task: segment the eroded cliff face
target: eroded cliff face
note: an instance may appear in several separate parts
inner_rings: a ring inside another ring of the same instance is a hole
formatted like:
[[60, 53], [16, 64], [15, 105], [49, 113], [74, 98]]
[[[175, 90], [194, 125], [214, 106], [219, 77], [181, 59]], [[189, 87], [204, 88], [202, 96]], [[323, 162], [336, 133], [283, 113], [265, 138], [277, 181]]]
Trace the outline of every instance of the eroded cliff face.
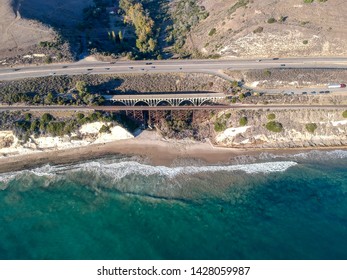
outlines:
[[[342, 117], [343, 110], [293, 110], [263, 111], [241, 110], [239, 111], [225, 111], [216, 116], [217, 120], [225, 125], [226, 129], [213, 135], [212, 140], [216, 145], [228, 147], [276, 148], [313, 147], [338, 146], [347, 145], [347, 119]], [[281, 124], [282, 128], [280, 132], [272, 132], [265, 126], [272, 121]], [[243, 116], [247, 119], [247, 124], [240, 127], [240, 120]]]

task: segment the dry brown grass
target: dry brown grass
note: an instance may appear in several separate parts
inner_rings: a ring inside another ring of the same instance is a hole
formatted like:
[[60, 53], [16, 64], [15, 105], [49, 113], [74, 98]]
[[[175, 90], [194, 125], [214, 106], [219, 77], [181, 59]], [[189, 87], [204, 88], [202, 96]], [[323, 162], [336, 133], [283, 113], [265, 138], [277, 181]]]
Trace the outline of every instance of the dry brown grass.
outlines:
[[[245, 6], [239, 8], [231, 14], [229, 9], [240, 0], [199, 0], [200, 4], [205, 6], [210, 15], [207, 19], [201, 22], [192, 30], [186, 45], [190, 50], [195, 49], [206, 55], [213, 54], [220, 54], [225, 57], [262, 57], [285, 56], [318, 56], [347, 55], [347, 50], [345, 46], [347, 42], [347, 19], [345, 15], [347, 11], [347, 6], [344, 0], [330, 0], [323, 3], [315, 1], [311, 4], [304, 4], [302, 0], [272, 1], [273, 0], [251, 1]], [[207, 35], [212, 28], [216, 28], [216, 34], [212, 36]], [[263, 27], [263, 31], [258, 33], [252, 32], [259, 27]], [[276, 23], [267, 23], [270, 18], [275, 18]], [[281, 22], [281, 16], [286, 19]], [[307, 44], [303, 43], [307, 39]]]

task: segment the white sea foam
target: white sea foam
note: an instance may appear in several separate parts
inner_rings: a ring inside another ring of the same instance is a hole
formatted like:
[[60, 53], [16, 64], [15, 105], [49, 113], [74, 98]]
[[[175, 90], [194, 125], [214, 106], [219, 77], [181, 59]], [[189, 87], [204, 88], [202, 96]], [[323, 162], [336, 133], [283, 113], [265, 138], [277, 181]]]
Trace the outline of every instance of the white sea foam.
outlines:
[[260, 154], [259, 159], [262, 160], [280, 159], [285, 158], [285, 159], [302, 160], [327, 160], [342, 159], [347, 158], [347, 151], [345, 150], [334, 150], [330, 151], [318, 150], [312, 150], [314, 151], [303, 152], [295, 154], [280, 154], [264, 153]]
[[63, 174], [75, 172], [92, 172], [98, 174], [107, 176], [115, 180], [119, 180], [130, 175], [136, 175], [147, 176], [156, 175], [166, 177], [170, 179], [183, 175], [190, 175], [208, 172], [217, 172], [222, 171], [227, 172], [242, 171], [249, 174], [254, 173], [263, 173], [282, 172], [297, 164], [293, 161], [283, 161], [247, 164], [208, 166], [183, 166], [175, 167], [153, 166], [133, 161], [121, 161], [117, 160], [116, 162], [105, 161], [87, 162], [74, 165], [58, 166], [54, 166], [46, 165], [42, 167], [30, 170], [1, 174], [0, 177], [0, 182], [6, 183], [18, 176], [26, 175], [45, 176], [50, 178]]

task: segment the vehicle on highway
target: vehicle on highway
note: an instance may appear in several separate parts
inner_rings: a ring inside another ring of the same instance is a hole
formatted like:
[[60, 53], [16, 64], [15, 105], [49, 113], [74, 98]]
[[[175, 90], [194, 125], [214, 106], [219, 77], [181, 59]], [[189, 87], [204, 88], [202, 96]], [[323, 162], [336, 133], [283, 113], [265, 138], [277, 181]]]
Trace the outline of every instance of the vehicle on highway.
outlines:
[[132, 65], [131, 67], [130, 65], [129, 69], [133, 69]]
[[16, 68], [12, 70], [15, 72], [21, 70], [20, 68]]
[[66, 66], [62, 66], [62, 68], [68, 68], [68, 66], [64, 65]]
[[281, 64], [281, 67], [287, 66], [285, 64]]
[[110, 64], [115, 64], [117, 62], [110, 62]]
[[181, 70], [182, 70], [182, 67], [178, 68]]
[[346, 86], [346, 84], [330, 84], [329, 83], [328, 88], [345, 88]]
[[330, 93], [330, 91], [326, 91], [323, 93]]
[[312, 91], [311, 94], [316, 94], [316, 91]]
[[257, 60], [255, 61], [257, 62], [261, 62], [263, 60], [259, 59]]
[[51, 72], [50, 75], [55, 75], [57, 73], [55, 72]]
[[110, 70], [110, 68], [105, 68], [105, 70]]
[[302, 94], [307, 94], [307, 92], [302, 92]]
[[318, 92], [321, 94], [325, 92], [323, 91]]
[[146, 69], [142, 68], [141, 68], [142, 71]]
[[152, 63], [151, 62], [147, 62], [146, 65], [151, 65]]
[[91, 68], [87, 69], [87, 71], [92, 71], [93, 69], [94, 68]]
[[155, 66], [151, 66], [151, 68], [155, 68]]
[[273, 58], [273, 60], [279, 60], [279, 58], [275, 57], [277, 58]]

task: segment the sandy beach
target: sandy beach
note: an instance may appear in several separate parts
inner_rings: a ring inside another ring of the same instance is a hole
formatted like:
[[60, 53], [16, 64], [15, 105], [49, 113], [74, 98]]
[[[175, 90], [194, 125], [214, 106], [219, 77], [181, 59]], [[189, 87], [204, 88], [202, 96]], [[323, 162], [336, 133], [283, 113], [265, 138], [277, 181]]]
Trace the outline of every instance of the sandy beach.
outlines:
[[195, 141], [183, 140], [182, 141], [161, 139], [155, 132], [143, 131], [140, 135], [135, 138], [97, 144], [54, 151], [48, 151], [0, 158], [0, 173], [12, 171], [16, 171], [35, 167], [50, 163], [51, 164], [65, 164], [120, 154], [130, 156], [135, 155], [148, 159], [151, 164], [156, 165], [169, 165], [178, 160], [183, 160], [192, 159], [201, 160], [208, 163], [228, 162], [233, 156], [245, 154], [246, 150], [236, 149], [215, 148], [209, 143], [200, 143]]
[[[302, 149], [273, 149], [269, 150], [259, 149], [249, 149], [231, 148], [215, 147], [208, 142], [202, 143], [190, 140], [169, 140], [163, 139], [153, 131], [143, 131], [140, 135], [132, 139], [120, 140], [107, 143], [88, 145], [88, 146], [52, 151], [48, 151], [0, 158], [0, 173], [16, 171], [33, 168], [47, 164], [51, 164], [55, 165], [72, 163], [115, 155], [138, 156], [146, 160], [153, 165], [161, 165], [168, 166], [183, 163], [192, 160], [200, 161], [207, 164], [213, 164], [233, 162], [235, 158], [242, 156], [256, 156], [265, 152], [275, 154], [291, 154], [313, 150], [317, 150], [318, 148]], [[338, 149], [346, 149], [344, 147], [319, 148], [321, 149], [329, 150]]]

